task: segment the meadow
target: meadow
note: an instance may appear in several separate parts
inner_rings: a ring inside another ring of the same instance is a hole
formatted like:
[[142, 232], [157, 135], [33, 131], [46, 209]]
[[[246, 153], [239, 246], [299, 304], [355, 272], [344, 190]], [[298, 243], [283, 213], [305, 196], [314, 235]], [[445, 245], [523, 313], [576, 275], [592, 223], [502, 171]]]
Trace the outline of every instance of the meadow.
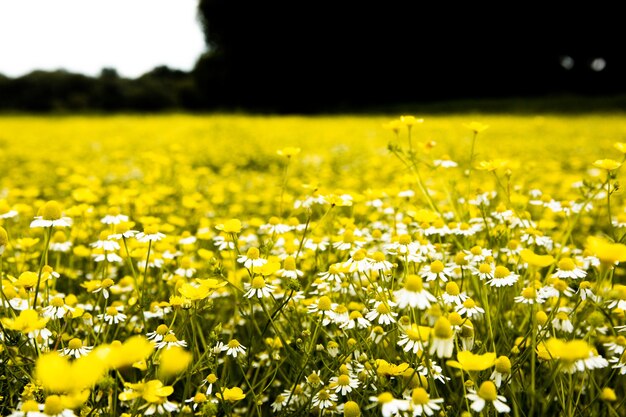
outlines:
[[626, 416], [626, 279], [626, 208], [620, 183], [626, 154], [626, 115], [609, 113], [560, 116], [466, 114], [450, 115], [271, 117], [240, 115], [80, 116], [0, 116], [0, 414], [15, 416], [136, 416], [140, 415], [223, 416], [496, 416]]

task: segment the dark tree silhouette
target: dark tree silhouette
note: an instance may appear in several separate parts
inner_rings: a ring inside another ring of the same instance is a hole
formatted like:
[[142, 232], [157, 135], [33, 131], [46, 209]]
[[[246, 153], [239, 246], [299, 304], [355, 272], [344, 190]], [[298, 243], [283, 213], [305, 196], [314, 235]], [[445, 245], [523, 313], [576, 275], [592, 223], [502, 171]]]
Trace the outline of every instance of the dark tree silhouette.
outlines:
[[[200, 0], [199, 10], [210, 51], [199, 60], [194, 74], [201, 92], [211, 106], [238, 106], [289, 111], [303, 111], [404, 102], [414, 102], [474, 97], [526, 96], [568, 92], [579, 93], [606, 93], [626, 91], [622, 73], [625, 67], [620, 44], [623, 38], [618, 25], [612, 27], [596, 19], [586, 10], [580, 12], [587, 18], [581, 22], [572, 20], [565, 14], [550, 16], [539, 10], [493, 10], [489, 13], [452, 13], [455, 6], [447, 4], [436, 9], [419, 2], [309, 2], [218, 0]], [[590, 68], [595, 58], [604, 58], [606, 66], [600, 70], [602, 60]], [[567, 67], [573, 58], [574, 67]], [[575, 34], [582, 27], [582, 35]]]

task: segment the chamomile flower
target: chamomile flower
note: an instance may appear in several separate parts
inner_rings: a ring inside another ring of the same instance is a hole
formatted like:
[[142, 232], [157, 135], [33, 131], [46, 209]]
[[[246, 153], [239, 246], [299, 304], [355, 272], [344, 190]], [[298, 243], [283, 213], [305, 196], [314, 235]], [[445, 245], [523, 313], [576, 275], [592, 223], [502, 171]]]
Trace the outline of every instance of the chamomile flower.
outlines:
[[62, 217], [62, 206], [56, 201], [52, 200], [45, 203], [39, 210], [38, 214], [30, 224], [30, 228], [37, 228], [42, 227], [46, 228], [51, 227], [70, 227], [73, 221], [68, 217]]
[[431, 356], [436, 353], [437, 357], [442, 358], [447, 357], [445, 358], [451, 357], [454, 349], [454, 332], [450, 322], [446, 317], [442, 316], [436, 322], [432, 332], [433, 336], [433, 339], [431, 343], [429, 352]]
[[429, 327], [422, 326], [412, 323], [411, 326], [404, 328], [402, 333], [398, 340], [397, 344], [402, 347], [405, 352], [409, 352], [411, 351], [415, 354], [424, 350], [424, 348], [428, 343], [431, 331]]
[[382, 325], [388, 325], [396, 321], [395, 317], [399, 314], [392, 309], [398, 305], [390, 300], [382, 301], [384, 300], [373, 301], [374, 305], [372, 309], [366, 314], [365, 318], [371, 322], [376, 322]]
[[489, 379], [494, 382], [495, 386], [499, 388], [501, 385], [503, 380], [506, 380], [508, 377], [508, 382], [511, 383], [512, 379], [510, 378], [511, 370], [511, 363], [510, 359], [506, 356], [501, 356], [496, 359], [495, 364], [495, 369], [492, 373]]
[[323, 388], [315, 394], [312, 399], [312, 405], [320, 410], [324, 410], [329, 409], [335, 407], [338, 400], [338, 396], [327, 388]]
[[419, 275], [409, 274], [406, 278], [403, 288], [394, 292], [397, 304], [400, 309], [403, 309], [409, 307], [424, 310], [430, 307], [432, 303], [436, 302], [437, 300], [428, 290], [424, 289], [422, 279]]
[[165, 234], [161, 233], [157, 225], [149, 225], [144, 227], [144, 231], [136, 234], [135, 238], [140, 242], [156, 242], [161, 240], [165, 238]]
[[147, 339], [158, 343], [162, 341], [164, 337], [168, 334], [172, 334], [174, 333], [168, 326], [164, 324], [160, 324], [155, 330], [146, 334]]
[[344, 330], [348, 330], [356, 328], [361, 329], [365, 329], [371, 327], [371, 322], [365, 318], [363, 316], [360, 311], [354, 310], [350, 312], [348, 320], [339, 326]]
[[576, 264], [576, 263], [572, 258], [568, 257], [564, 257], [559, 260], [557, 269], [553, 276], [560, 278], [583, 279], [587, 274], [587, 272]]
[[467, 298], [463, 303], [463, 304], [455, 307], [456, 312], [463, 316], [470, 318], [480, 318], [485, 313], [484, 309], [478, 306], [475, 301], [471, 298]]
[[372, 255], [371, 262], [371, 270], [379, 272], [386, 273], [390, 271], [394, 266], [393, 264], [385, 259], [385, 255], [382, 251], [377, 251]]
[[127, 316], [124, 314], [113, 305], [108, 307], [104, 313], [97, 316], [98, 319], [102, 320], [110, 325], [116, 324], [126, 321]]
[[305, 274], [296, 268], [296, 262], [293, 256], [287, 256], [283, 262], [283, 268], [276, 271], [276, 275], [284, 278], [297, 279]]
[[68, 312], [71, 313], [76, 309], [64, 303], [64, 299], [60, 296], [56, 296], [51, 300], [49, 305], [45, 307], [42, 311], [42, 316], [46, 318], [61, 318], [65, 317]]
[[110, 207], [107, 214], [100, 220], [102, 224], [111, 225], [116, 225], [129, 220], [128, 216], [121, 214], [119, 207]]
[[236, 262], [242, 263], [246, 269], [251, 269], [257, 267], [261, 267], [267, 263], [267, 259], [261, 258], [259, 249], [255, 247], [250, 247], [245, 255], [239, 255]]
[[436, 411], [441, 409], [440, 405], [444, 400], [441, 398], [432, 399], [426, 390], [423, 387], [413, 388], [409, 403], [409, 413], [414, 417], [422, 416], [423, 415], [430, 416], [434, 415]]
[[512, 272], [507, 268], [503, 266], [497, 266], [493, 273], [493, 277], [487, 281], [487, 285], [498, 287], [508, 286], [512, 286], [519, 280], [519, 275]]
[[326, 281], [333, 282], [340, 285], [345, 278], [345, 274], [341, 270], [341, 264], [331, 264], [326, 272], [318, 273], [318, 276]]
[[187, 342], [183, 340], [178, 339], [173, 332], [169, 332], [165, 334], [160, 342], [156, 343], [156, 348], [161, 349], [165, 348], [167, 349], [175, 346], [180, 347], [187, 347]]
[[534, 286], [530, 286], [523, 289], [520, 295], [514, 298], [514, 302], [525, 304], [543, 304], [546, 300], [540, 296], [537, 290]]
[[410, 405], [407, 400], [393, 398], [395, 397], [389, 392], [384, 392], [376, 396], [370, 396], [369, 399], [372, 402], [381, 406], [381, 412], [383, 417], [389, 417], [401, 415], [405, 411], [409, 410]]
[[234, 357], [232, 358], [237, 358], [238, 354], [242, 356], [246, 354], [246, 347], [240, 344], [240, 342], [236, 339], [231, 339], [229, 342], [221, 347], [221, 351], [225, 351], [227, 355]]
[[444, 265], [442, 261], [438, 260], [434, 260], [430, 265], [424, 265], [420, 271], [420, 275], [427, 281], [433, 281], [439, 279], [444, 282], [447, 282], [449, 277], [453, 276], [453, 269]]
[[244, 297], [251, 298], [260, 298], [269, 297], [275, 289], [276, 287], [267, 283], [265, 279], [261, 276], [255, 276], [250, 284], [246, 284], [247, 291], [245, 292]]
[[84, 346], [81, 340], [77, 338], [72, 338], [68, 343], [66, 347], [59, 350], [63, 356], [72, 356], [75, 358], [79, 358], [88, 354], [94, 348], [89, 346]]
[[468, 393], [465, 397], [473, 403], [469, 407], [476, 412], [482, 412], [488, 402], [491, 402], [498, 413], [506, 413], [510, 412], [510, 408], [506, 403], [506, 397], [497, 394], [497, 390], [495, 384], [491, 381], [484, 381], [480, 386], [478, 392], [470, 388]]
[[469, 298], [465, 292], [461, 292], [459, 287], [457, 283], [453, 281], [451, 281], [446, 284], [445, 291], [441, 296], [445, 303], [449, 305], [458, 306], [462, 305], [464, 301]]
[[213, 391], [213, 385], [218, 381], [218, 377], [213, 373], [211, 373], [204, 379], [201, 385], [201, 386], [206, 385], [207, 385], [205, 392], [206, 395], [210, 395]]
[[340, 394], [344, 396], [349, 393], [354, 389], [359, 388], [359, 382], [357, 378], [352, 378], [347, 374], [342, 374], [338, 376], [331, 377], [329, 381], [329, 389], [334, 389], [337, 394], [342, 393]]

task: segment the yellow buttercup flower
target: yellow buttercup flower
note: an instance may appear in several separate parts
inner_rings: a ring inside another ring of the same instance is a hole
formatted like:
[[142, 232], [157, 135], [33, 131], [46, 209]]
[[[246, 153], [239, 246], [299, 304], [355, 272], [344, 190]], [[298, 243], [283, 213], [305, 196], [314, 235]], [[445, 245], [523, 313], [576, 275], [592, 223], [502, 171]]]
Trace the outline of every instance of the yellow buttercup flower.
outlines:
[[214, 394], [219, 398], [225, 401], [234, 402], [244, 399], [246, 395], [244, 394], [242, 389], [238, 387], [231, 388], [227, 388], [223, 389], [221, 393]]
[[215, 228], [226, 233], [240, 233], [242, 229], [242, 224], [240, 220], [238, 219], [231, 219], [225, 222], [226, 223], [216, 225]]
[[447, 365], [467, 371], [481, 371], [489, 368], [495, 365], [496, 361], [496, 354], [492, 352], [481, 354], [475, 354], [469, 351], [460, 351], [457, 355], [457, 361], [452, 360], [446, 361]]
[[618, 169], [622, 165], [621, 163], [611, 159], [604, 159], [600, 160], [596, 160], [593, 164], [595, 167], [606, 170], [611, 171]]
[[490, 127], [489, 125], [474, 121], [473, 121], [469, 123], [463, 123], [463, 127], [464, 127], [472, 131], [477, 134], [486, 130]]
[[613, 265], [626, 261], [626, 245], [618, 243], [612, 243], [605, 239], [600, 237], [589, 236], [586, 242], [587, 250], [598, 258], [602, 262], [606, 264]]

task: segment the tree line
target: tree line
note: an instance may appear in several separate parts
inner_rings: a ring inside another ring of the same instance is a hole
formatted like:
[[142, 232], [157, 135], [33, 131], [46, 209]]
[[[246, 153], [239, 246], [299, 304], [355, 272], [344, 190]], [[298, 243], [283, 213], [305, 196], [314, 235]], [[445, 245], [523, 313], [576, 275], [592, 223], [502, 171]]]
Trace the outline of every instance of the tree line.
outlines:
[[622, 54], [621, 27], [599, 19], [586, 9], [584, 21], [573, 21], [565, 12], [556, 19], [531, 9], [528, 20], [511, 20], [508, 15], [499, 17], [453, 14], [428, 9], [423, 3], [390, 1], [373, 7], [355, 2], [355, 7], [338, 6], [337, 2], [325, 1], [308, 2], [224, 0], [200, 0], [198, 12], [209, 48], [189, 73], [160, 66], [136, 79], [122, 78], [113, 69], [104, 69], [97, 78], [62, 71], [48, 72], [39, 71], [14, 79], [0, 76], [0, 111], [72, 111], [251, 110], [277, 112], [312, 112], [362, 109], [402, 103], [421, 103], [457, 99], [546, 96], [556, 94], [605, 95], [626, 93], [626, 55]]

